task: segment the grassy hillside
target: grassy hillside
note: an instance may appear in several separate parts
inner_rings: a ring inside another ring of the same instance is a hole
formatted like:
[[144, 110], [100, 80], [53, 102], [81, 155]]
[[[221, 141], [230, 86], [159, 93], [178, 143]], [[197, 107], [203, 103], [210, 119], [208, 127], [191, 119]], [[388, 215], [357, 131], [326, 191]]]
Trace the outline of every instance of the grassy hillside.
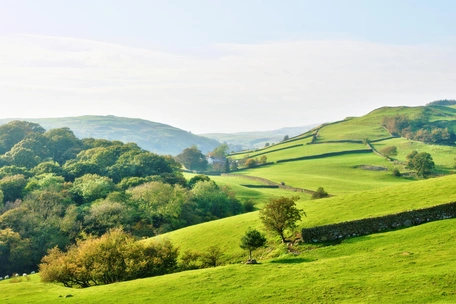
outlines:
[[[241, 177], [243, 176], [210, 176], [211, 180], [215, 181], [219, 186], [226, 186], [236, 193], [236, 198], [242, 201], [249, 199], [255, 203], [255, 208], [260, 209], [266, 201], [270, 198], [274, 197], [291, 195], [296, 193], [291, 191], [279, 188], [251, 188], [247, 185], [266, 185], [263, 182]], [[299, 193], [301, 199], [306, 200], [310, 199], [310, 194], [303, 193]], [[184, 175], [188, 180], [195, 174], [185, 173]]]
[[[301, 227], [310, 227], [370, 217], [385, 215], [409, 210], [422, 208], [453, 201], [456, 201], [456, 175], [426, 180], [367, 191], [333, 197], [319, 200], [300, 200], [296, 205], [306, 211], [307, 215], [301, 223]], [[231, 261], [242, 260], [244, 253], [238, 246], [239, 240], [248, 227], [263, 229], [258, 217], [258, 211], [201, 224], [171, 232], [161, 236], [169, 238], [183, 250], [191, 249], [204, 250], [214, 244], [222, 248]], [[269, 254], [266, 249], [262, 254]]]
[[[265, 178], [277, 183], [283, 182], [296, 187], [313, 190], [322, 187], [331, 194], [338, 195], [410, 182], [412, 178], [397, 178], [392, 176], [392, 170], [396, 168], [405, 174], [409, 171], [404, 165], [407, 155], [414, 150], [430, 153], [434, 160], [437, 174], [454, 172], [454, 163], [455, 147], [431, 144], [400, 138], [393, 138], [386, 128], [382, 126], [383, 118], [404, 115], [412, 119], [418, 118], [427, 120], [427, 124], [434, 124], [438, 122], [438, 127], [447, 127], [451, 129], [456, 120], [454, 108], [439, 106], [427, 107], [384, 107], [373, 111], [361, 117], [349, 118], [342, 121], [322, 125], [301, 135], [286, 141], [265, 148], [237, 153], [230, 156], [233, 160], [241, 161], [250, 158], [266, 157], [270, 165], [240, 171], [239, 174]], [[399, 161], [393, 162], [387, 160], [373, 151], [369, 153], [351, 154], [355, 151], [369, 149], [369, 145], [363, 144], [367, 139], [372, 142], [372, 147], [378, 151], [387, 146], [397, 146], [398, 154], [395, 158]], [[295, 160], [291, 162], [282, 161]]]
[[[188, 227], [156, 237], [169, 238], [182, 252], [189, 249], [204, 252], [213, 244], [222, 249], [226, 266], [208, 269], [189, 271], [157, 277], [83, 289], [69, 289], [56, 285], [39, 283], [35, 275], [30, 282], [15, 283], [0, 282], [0, 303], [55, 302], [93, 303], [289, 303], [456, 303], [454, 264], [456, 260], [456, 249], [452, 241], [456, 236], [456, 219], [439, 221], [405, 229], [348, 239], [337, 245], [316, 245], [312, 244], [294, 245], [291, 250], [278, 242], [278, 238], [268, 233], [268, 247], [257, 250], [254, 255], [262, 264], [251, 266], [244, 264], [248, 254], [239, 248], [240, 239], [249, 227], [264, 230], [256, 211]], [[429, 107], [383, 107], [363, 116], [320, 126], [289, 140], [272, 146], [234, 154], [229, 157], [235, 160], [265, 156], [270, 164], [238, 171], [234, 175], [210, 176], [217, 184], [229, 186], [242, 199], [252, 199], [260, 208], [269, 197], [298, 194], [301, 198], [296, 204], [308, 213], [299, 227], [309, 227], [384, 215], [456, 201], [456, 175], [436, 176], [454, 172], [455, 147], [440, 146], [402, 138], [393, 138], [381, 123], [385, 116], [405, 115], [426, 118], [428, 124], [453, 128], [456, 119], [454, 107], [433, 106]], [[403, 173], [407, 171], [403, 164], [406, 155], [414, 150], [430, 152], [436, 164], [434, 178], [419, 179], [410, 174], [400, 177], [393, 177], [392, 170], [397, 167]], [[258, 185], [265, 183], [255, 177], [300, 188], [315, 190], [321, 186], [334, 197], [318, 200], [309, 200], [309, 194], [278, 189], [249, 188], [245, 184]], [[375, 151], [393, 145], [399, 149], [395, 161], [391, 161], [371, 150], [362, 142], [370, 140]], [[70, 293], [72, 297], [62, 298]]]
[[[327, 302], [350, 303], [454, 303], [456, 299], [454, 287], [456, 280], [453, 267], [456, 262], [456, 248], [451, 241], [456, 237], [455, 218], [400, 230], [349, 239], [336, 246], [318, 247], [305, 245], [297, 247], [294, 255], [286, 254], [279, 248], [277, 252], [278, 258], [262, 262], [258, 265], [235, 264], [209, 269], [189, 271], [163, 276], [83, 289], [69, 289], [53, 284], [40, 283], [36, 275], [28, 282], [11, 283], [7, 281], [0, 282], [0, 303], [11, 303], [195, 303], [318, 303]], [[305, 207], [309, 216], [304, 222], [325, 223], [350, 219], [369, 214], [375, 215], [449, 201], [456, 199], [455, 176], [449, 176], [390, 188], [386, 191], [376, 190], [338, 198], [301, 202], [300, 206]], [[252, 213], [183, 229], [167, 236], [180, 245], [189, 244], [195, 249], [200, 248], [194, 237], [203, 234], [205, 244], [219, 243], [231, 248], [237, 247], [245, 226], [254, 226], [256, 214]], [[195, 230], [180, 240], [175, 237], [186, 230]]]
[[[145, 120], [112, 116], [81, 116], [77, 117], [53, 118], [24, 118], [18, 119], [39, 123], [43, 128], [48, 129], [68, 127], [73, 131], [78, 138], [94, 138], [112, 140], [119, 140], [123, 142], [135, 142], [142, 148], [158, 154], [165, 154], [176, 155], [182, 152], [186, 148], [195, 145], [205, 153], [211, 151], [220, 144], [216, 140], [194, 134], [168, 125]], [[3, 124], [15, 119], [2, 119], [0, 124]]]

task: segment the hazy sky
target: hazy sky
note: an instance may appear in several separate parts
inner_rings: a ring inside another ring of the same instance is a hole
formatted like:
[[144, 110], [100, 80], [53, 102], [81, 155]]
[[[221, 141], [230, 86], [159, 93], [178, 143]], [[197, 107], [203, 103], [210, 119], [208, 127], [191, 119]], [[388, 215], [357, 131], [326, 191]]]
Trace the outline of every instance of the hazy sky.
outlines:
[[338, 120], [351, 116], [359, 116], [381, 106], [422, 105], [437, 99], [456, 99], [456, 1], [422, 0], [323, 0], [313, 1], [223, 0], [159, 0], [0, 0], [0, 118], [54, 117], [87, 115], [113, 115], [146, 119], [167, 124], [196, 133], [266, 130]]

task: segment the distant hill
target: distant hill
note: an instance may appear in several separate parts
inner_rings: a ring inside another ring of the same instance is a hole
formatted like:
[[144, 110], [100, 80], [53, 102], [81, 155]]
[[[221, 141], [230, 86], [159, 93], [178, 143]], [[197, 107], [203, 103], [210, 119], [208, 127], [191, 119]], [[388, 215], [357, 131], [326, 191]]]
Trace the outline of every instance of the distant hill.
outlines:
[[290, 138], [301, 134], [317, 126], [319, 124], [314, 124], [312, 125], [301, 126], [295, 127], [287, 127], [275, 130], [265, 131], [244, 132], [232, 133], [214, 133], [200, 134], [203, 136], [214, 139], [220, 142], [226, 142], [235, 151], [258, 148], [264, 147], [266, 143], [271, 144], [281, 142], [287, 134]]
[[141, 119], [119, 117], [108, 115], [110, 116], [87, 116], [56, 118], [18, 118], [0, 119], [0, 124], [4, 124], [14, 120], [21, 120], [38, 123], [47, 130], [55, 128], [69, 127], [78, 138], [95, 138], [111, 140], [119, 140], [123, 142], [134, 142], [144, 149], [159, 154], [165, 154], [176, 155], [182, 152], [186, 148], [195, 145], [204, 153], [211, 151], [221, 143], [216, 140], [197, 135], [168, 125]]

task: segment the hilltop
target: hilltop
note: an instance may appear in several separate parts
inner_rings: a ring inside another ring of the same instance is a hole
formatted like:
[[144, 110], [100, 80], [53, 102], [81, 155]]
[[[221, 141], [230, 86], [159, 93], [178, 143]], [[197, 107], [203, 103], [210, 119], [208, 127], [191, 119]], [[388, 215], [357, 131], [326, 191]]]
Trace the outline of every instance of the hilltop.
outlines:
[[65, 127], [70, 128], [78, 138], [91, 138], [113, 140], [118, 140], [125, 143], [132, 142], [136, 143], [142, 148], [155, 153], [165, 155], [177, 155], [184, 149], [189, 147], [195, 145], [205, 153], [211, 151], [221, 143], [216, 140], [197, 135], [191, 133], [165, 124], [140, 119], [110, 116], [96, 116], [89, 115], [85, 116], [54, 118], [41, 118], [1, 119], [0, 124], [4, 124], [14, 120], [23, 120], [40, 124], [46, 130]]

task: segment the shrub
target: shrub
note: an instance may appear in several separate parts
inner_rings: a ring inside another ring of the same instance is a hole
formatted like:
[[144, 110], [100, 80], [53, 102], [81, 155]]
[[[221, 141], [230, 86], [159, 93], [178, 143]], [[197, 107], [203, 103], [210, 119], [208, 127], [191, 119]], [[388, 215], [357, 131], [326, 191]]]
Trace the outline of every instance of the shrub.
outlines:
[[201, 260], [203, 264], [204, 267], [215, 267], [221, 264], [221, 261], [220, 261], [223, 256], [224, 255], [222, 251], [219, 247], [214, 245], [214, 246], [209, 247], [206, 252], [201, 255]]
[[393, 171], [393, 176], [397, 177], [401, 177], [402, 175], [399, 170], [400, 169], [394, 168]]
[[311, 198], [314, 199], [319, 199], [329, 197], [329, 194], [321, 187], [320, 187], [313, 193]]
[[158, 242], [143, 243], [137, 242], [129, 235], [119, 229], [113, 229], [101, 237], [84, 240], [69, 248], [68, 252], [63, 252], [56, 247], [48, 251], [47, 255], [43, 257], [42, 262], [39, 266], [42, 282], [57, 282], [69, 287], [88, 287], [93, 285], [106, 284], [164, 274], [174, 271], [177, 264], [177, 257], [178, 251], [173, 246], [169, 240]]

